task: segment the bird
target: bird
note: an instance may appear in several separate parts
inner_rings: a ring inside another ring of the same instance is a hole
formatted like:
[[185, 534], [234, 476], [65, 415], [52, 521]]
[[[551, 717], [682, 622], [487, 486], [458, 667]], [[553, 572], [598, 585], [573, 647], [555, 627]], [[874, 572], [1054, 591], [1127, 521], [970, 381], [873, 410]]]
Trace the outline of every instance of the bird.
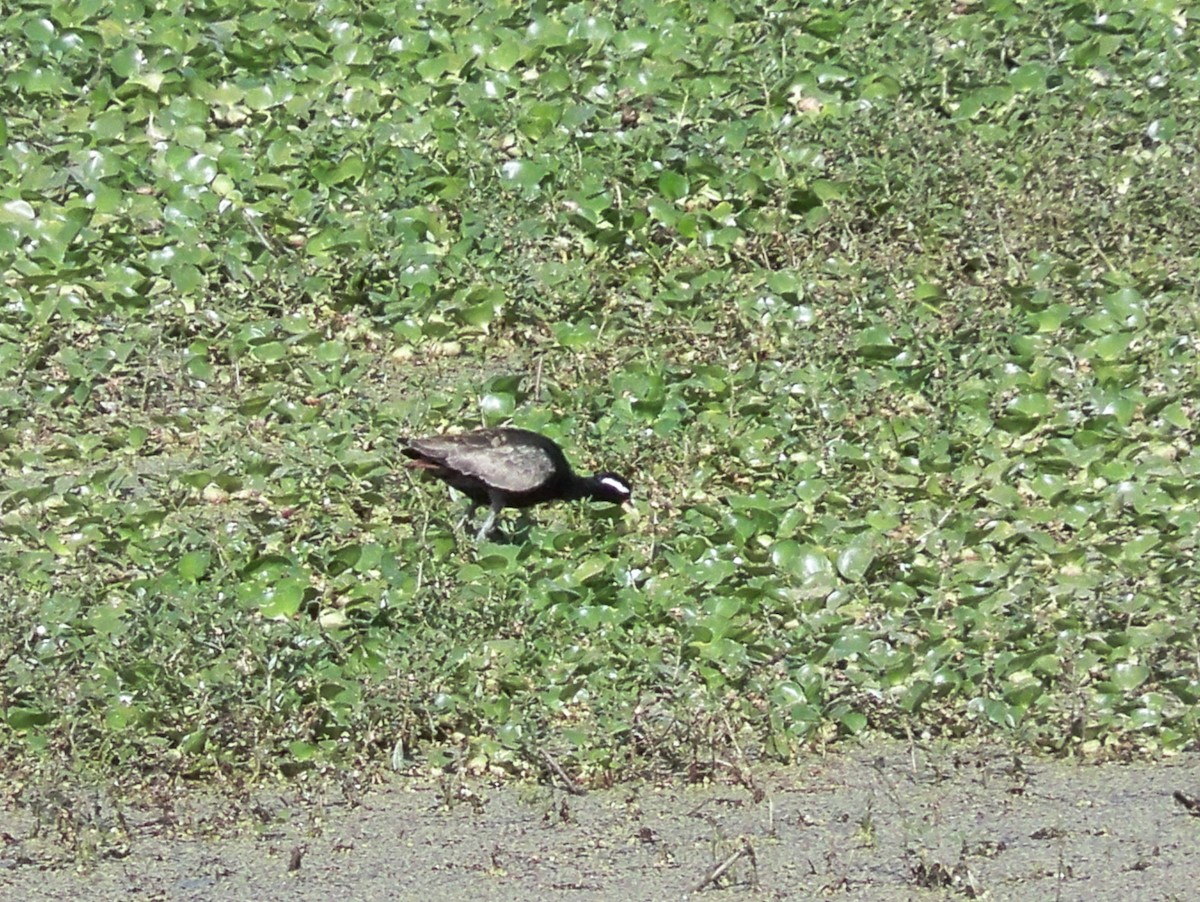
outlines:
[[476, 541], [481, 542], [494, 531], [498, 514], [506, 507], [523, 508], [550, 501], [588, 499], [623, 504], [630, 500], [633, 490], [624, 478], [612, 472], [600, 472], [590, 476], [576, 476], [559, 445], [551, 439], [534, 431], [511, 427], [494, 427], [465, 432], [431, 436], [402, 441], [402, 453], [409, 458], [408, 467], [426, 472], [464, 493], [472, 502], [467, 517], [479, 506], [489, 505], [490, 513], [477, 532]]

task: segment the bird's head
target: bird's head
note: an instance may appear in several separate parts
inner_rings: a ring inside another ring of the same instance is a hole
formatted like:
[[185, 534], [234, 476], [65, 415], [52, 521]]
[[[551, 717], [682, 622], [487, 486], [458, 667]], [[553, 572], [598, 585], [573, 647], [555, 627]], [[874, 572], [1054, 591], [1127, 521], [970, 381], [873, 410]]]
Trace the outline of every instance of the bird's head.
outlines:
[[608, 501], [613, 503], [624, 504], [630, 501], [632, 494], [632, 490], [629, 484], [623, 477], [611, 472], [603, 472], [594, 475], [592, 479], [593, 497], [597, 500]]

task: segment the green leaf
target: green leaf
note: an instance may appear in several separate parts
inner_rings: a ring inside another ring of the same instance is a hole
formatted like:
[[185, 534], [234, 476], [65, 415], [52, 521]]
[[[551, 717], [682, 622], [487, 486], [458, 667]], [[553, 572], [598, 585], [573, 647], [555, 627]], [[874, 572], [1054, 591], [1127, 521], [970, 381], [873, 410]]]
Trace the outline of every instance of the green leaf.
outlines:
[[1121, 691], [1130, 692], [1140, 687], [1150, 677], [1150, 669], [1146, 665], [1123, 661], [1114, 665], [1112, 675], [1113, 682]]
[[183, 180], [195, 185], [206, 185], [212, 182], [218, 172], [216, 160], [206, 154], [198, 153], [189, 157], [179, 169], [178, 173]]
[[1159, 415], [1170, 425], [1178, 429], [1187, 430], [1191, 428], [1192, 421], [1190, 416], [1179, 402], [1174, 402], [1160, 410]]
[[505, 40], [490, 49], [487, 54], [488, 66], [503, 72], [507, 72], [523, 59], [525, 51], [522, 44], [515, 40]]
[[36, 213], [32, 205], [23, 200], [9, 200], [0, 204], [0, 223], [23, 223], [30, 222], [36, 219]]
[[868, 726], [868, 720], [866, 716], [856, 711], [848, 711], [839, 716], [839, 721], [846, 730], [853, 735], [861, 733]]
[[579, 564], [574, 571], [573, 578], [576, 583], [583, 583], [607, 570], [611, 560], [605, 556], [593, 555]]
[[1056, 474], [1044, 473], [1034, 478], [1029, 485], [1039, 497], [1049, 501], [1058, 497], [1068, 490], [1068, 483], [1064, 478]]
[[332, 166], [316, 167], [315, 172], [316, 178], [321, 185], [328, 187], [339, 185], [348, 182], [357, 182], [362, 178], [365, 172], [365, 163], [361, 157], [351, 153]]
[[1013, 87], [1020, 91], [1039, 91], [1045, 88], [1049, 69], [1042, 63], [1032, 62], [1020, 66], [1009, 73], [1008, 78]]
[[684, 175], [671, 171], [666, 171], [661, 174], [658, 180], [658, 187], [663, 197], [670, 201], [677, 201], [687, 196], [689, 189], [688, 179]]
[[294, 759], [299, 762], [304, 762], [311, 761], [315, 756], [319, 748], [312, 743], [298, 740], [292, 740], [287, 746], [289, 752]]
[[196, 582], [204, 576], [208, 569], [212, 556], [206, 552], [194, 551], [186, 553], [181, 557], [178, 567], [178, 571], [181, 578], [190, 582]]
[[283, 359], [287, 356], [287, 347], [281, 342], [273, 341], [257, 345], [251, 349], [251, 354], [257, 359], [265, 363], [273, 363]]
[[288, 577], [263, 585], [259, 602], [259, 611], [266, 619], [289, 619], [295, 616], [298, 612], [308, 585], [308, 580], [302, 577]]
[[551, 327], [557, 342], [564, 347], [576, 349], [586, 347], [594, 343], [599, 334], [599, 329], [593, 322], [586, 320], [576, 322], [569, 322], [555, 323]]
[[24, 731], [48, 725], [54, 722], [55, 717], [51, 712], [37, 708], [13, 706], [7, 709], [5, 718], [10, 728], [16, 731]]
[[509, 187], [529, 190], [536, 189], [547, 175], [549, 171], [547, 167], [529, 160], [512, 160], [503, 164], [500, 169], [500, 178], [502, 183]]
[[1133, 335], [1126, 333], [1112, 333], [1095, 341], [1092, 346], [1094, 352], [1101, 360], [1112, 361], [1123, 358], [1133, 339]]
[[844, 579], [853, 582], [858, 582], [862, 580], [875, 560], [874, 540], [870, 537], [864, 537], [856, 540], [839, 553], [836, 562], [837, 569]]
[[1042, 418], [1050, 415], [1054, 410], [1054, 404], [1050, 397], [1043, 393], [1026, 393], [1013, 398], [1007, 405], [1007, 411], [1024, 417], [1033, 418]]
[[861, 355], [870, 359], [890, 359], [896, 356], [898, 349], [894, 341], [891, 329], [884, 325], [876, 325], [867, 328], [859, 332], [855, 337], [855, 346]]
[[516, 404], [514, 396], [509, 393], [486, 393], [480, 399], [480, 409], [484, 422], [489, 425], [494, 425], [510, 417], [515, 410]]

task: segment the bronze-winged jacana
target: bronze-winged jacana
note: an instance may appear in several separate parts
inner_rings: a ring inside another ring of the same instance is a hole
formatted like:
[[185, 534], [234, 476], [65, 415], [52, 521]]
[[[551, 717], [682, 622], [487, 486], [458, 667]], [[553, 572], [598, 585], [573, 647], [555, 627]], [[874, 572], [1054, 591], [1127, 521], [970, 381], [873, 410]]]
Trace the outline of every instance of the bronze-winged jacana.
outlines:
[[631, 497], [631, 488], [625, 479], [615, 473], [603, 472], [590, 476], [579, 476], [574, 473], [561, 449], [553, 440], [530, 430], [508, 427], [498, 427], [462, 433], [433, 436], [403, 441], [402, 452], [410, 458], [409, 467], [424, 470], [462, 492], [470, 499], [472, 511], [479, 506], [488, 505], [491, 511], [475, 537], [480, 542], [493, 532], [499, 512], [506, 507], [523, 508], [550, 501], [588, 499], [625, 504]]

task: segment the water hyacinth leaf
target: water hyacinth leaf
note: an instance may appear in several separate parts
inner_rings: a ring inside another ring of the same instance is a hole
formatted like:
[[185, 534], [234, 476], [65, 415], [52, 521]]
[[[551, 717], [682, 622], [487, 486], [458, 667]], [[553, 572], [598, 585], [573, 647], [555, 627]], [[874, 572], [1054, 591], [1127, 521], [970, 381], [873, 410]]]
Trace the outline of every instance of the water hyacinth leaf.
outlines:
[[834, 41], [844, 30], [849, 14], [822, 10], [810, 16], [802, 26], [804, 31], [828, 41]]
[[258, 608], [263, 617], [270, 619], [289, 619], [298, 613], [309, 580], [299, 576], [293, 576], [271, 581], [261, 581], [257, 584], [260, 590]]
[[774, 544], [771, 554], [772, 562], [781, 569], [801, 576], [808, 577], [825, 574], [832, 574], [834, 567], [825, 553], [816, 547], [799, 543], [793, 540], [785, 540]]
[[597, 555], [593, 555], [582, 562], [575, 570], [573, 574], [574, 580], [578, 583], [583, 583], [596, 576], [604, 572], [608, 569], [610, 562], [608, 558]]
[[524, 108], [518, 127], [525, 136], [534, 140], [538, 140], [551, 133], [560, 120], [561, 110], [557, 105], [544, 103], [533, 103]]
[[210, 732], [207, 728], [200, 728], [185, 735], [180, 742], [180, 749], [188, 754], [201, 754], [207, 746]]
[[597, 324], [587, 320], [579, 322], [563, 322], [553, 324], [551, 328], [558, 343], [564, 347], [576, 349], [586, 347], [594, 342], [600, 333]]
[[847, 711], [841, 715], [838, 719], [841, 724], [850, 734], [855, 735], [859, 734], [867, 727], [868, 721], [866, 716], [860, 712], [854, 711]]
[[479, 407], [485, 424], [492, 425], [497, 424], [508, 418], [516, 408], [515, 397], [510, 393], [487, 393], [480, 398]]
[[288, 352], [286, 346], [282, 342], [274, 341], [268, 341], [251, 348], [251, 355], [263, 363], [274, 363], [286, 357]]
[[180, 559], [178, 570], [179, 574], [182, 579], [193, 582], [203, 578], [211, 562], [211, 555], [206, 552], [195, 551], [184, 554]]
[[196, 294], [205, 286], [206, 282], [204, 275], [198, 267], [188, 264], [180, 264], [167, 268], [173, 285], [180, 294]]
[[1030, 322], [1039, 333], [1055, 333], [1065, 325], [1075, 313], [1068, 304], [1057, 304], [1038, 311], [1030, 316]]
[[1176, 118], [1169, 116], [1153, 120], [1147, 127], [1145, 131], [1147, 138], [1157, 143], [1170, 142], [1177, 136], [1179, 129], [1179, 124]]
[[673, 225], [678, 221], [680, 214], [675, 205], [659, 197], [653, 197], [647, 200], [647, 210], [654, 219], [669, 227]]
[[882, 325], [868, 327], [855, 336], [855, 345], [860, 354], [868, 359], [882, 360], [894, 358], [900, 349], [895, 344], [892, 331], [889, 327]]
[[5, 720], [13, 731], [24, 731], [33, 729], [53, 723], [56, 715], [49, 711], [37, 708], [13, 706], [6, 711]]
[[1048, 395], [1038, 392], [1033, 392], [1020, 395], [1014, 398], [1007, 404], [1006, 409], [1010, 412], [1026, 418], [1042, 418], [1050, 415], [1054, 410], [1054, 403]]
[[[969, 4], [890, 15], [853, 3], [754, 12], [725, 4], [614, 9], [428, 5], [391, 9], [249, 3], [237, 16], [129, 14], [122, 4], [23, 4], [0, 21], [11, 102], [0, 115], [0, 411], [0, 570], [8, 599], [0, 634], [17, 638], [0, 680], [15, 730], [0, 731], [0, 751], [13, 774], [36, 774], [62, 748], [105, 777], [334, 774], [386, 764], [503, 780], [543, 769], [542, 746], [581, 787], [739, 757], [790, 762], [808, 746], [890, 736], [978, 737], [1052, 755], [1153, 757], [1194, 744], [1197, 496], [1194, 205], [1195, 31], [1160, 9], [1078, 8], [1057, 19], [1030, 4]], [[505, 514], [494, 540], [476, 545], [455, 493], [412, 489], [396, 437], [465, 430], [481, 424], [526, 424], [559, 440], [580, 472], [615, 470], [633, 481], [633, 507], [586, 501]]]
[[1003, 700], [990, 698], [980, 698], [972, 700], [969, 704], [970, 709], [980, 711], [988, 720], [997, 725], [1010, 729], [1016, 727], [1020, 717], [1013, 708]]
[[659, 192], [669, 201], [677, 201], [687, 196], [689, 189], [688, 179], [684, 175], [671, 171], [666, 171], [659, 176], [658, 183]]
[[1102, 360], [1109, 362], [1122, 359], [1133, 340], [1134, 336], [1128, 333], [1112, 333], [1095, 341], [1092, 345], [1093, 353]]
[[1162, 539], [1158, 534], [1149, 533], [1132, 538], [1122, 546], [1121, 557], [1131, 563], [1142, 562], [1147, 554], [1162, 544]]
[[837, 569], [843, 578], [852, 582], [858, 582], [862, 580], [875, 560], [876, 552], [876, 540], [873, 534], [866, 534], [857, 538], [837, 554], [836, 565]]
[[1104, 309], [1126, 328], [1138, 327], [1146, 323], [1146, 301], [1138, 290], [1126, 287], [1104, 297]]
[[530, 190], [536, 190], [549, 171], [547, 166], [525, 159], [505, 162], [500, 169], [500, 178], [502, 183], [509, 187]]
[[483, 298], [469, 304], [460, 310], [459, 315], [460, 320], [465, 324], [477, 327], [485, 326], [491, 323], [500, 315], [506, 300], [503, 292], [498, 289], [491, 289], [481, 293]]
[[1192, 423], [1192, 419], [1188, 412], [1179, 402], [1175, 402], [1166, 406], [1159, 411], [1159, 415], [1166, 422], [1177, 429], [1186, 430], [1191, 428]]
[[1130, 692], [1140, 687], [1150, 677], [1150, 669], [1145, 665], [1127, 661], [1123, 661], [1114, 665], [1112, 672], [1112, 681], [1121, 691]]
[[335, 609], [324, 609], [318, 614], [317, 621], [323, 630], [332, 631], [336, 631], [344, 628], [350, 624], [350, 619], [345, 610]]
[[1031, 481], [1030, 486], [1037, 495], [1047, 501], [1053, 500], [1068, 490], [1069, 486], [1067, 480], [1057, 474], [1043, 473]]
[[36, 213], [32, 205], [24, 200], [17, 199], [0, 202], [0, 224], [22, 224], [31, 222], [36, 219]]
[[314, 355], [318, 360], [327, 364], [333, 364], [344, 359], [347, 355], [348, 349], [344, 342], [337, 341], [324, 341], [314, 349]]
[[245, 93], [245, 103], [248, 108], [259, 111], [264, 110], [276, 105], [280, 100], [276, 93], [274, 85], [265, 84], [251, 87]]
[[315, 755], [317, 751], [317, 747], [313, 743], [297, 740], [288, 743], [288, 750], [291, 755], [296, 761], [303, 762], [310, 761]]
[[126, 443], [128, 447], [134, 450], [142, 448], [150, 436], [149, 430], [141, 426], [131, 426], [127, 432], [126, 439]]
[[1138, 403], [1134, 398], [1118, 397], [1108, 401], [1100, 408], [1099, 413], [1104, 416], [1112, 416], [1121, 426], [1130, 426], [1138, 409]]
[[217, 175], [218, 171], [216, 160], [205, 154], [198, 153], [188, 157], [178, 169], [178, 173], [183, 180], [195, 185], [206, 185], [212, 182]]
[[365, 164], [362, 158], [357, 155], [352, 154], [331, 165], [322, 165], [314, 168], [314, 175], [320, 184], [327, 187], [341, 184], [347, 182], [355, 182], [362, 178], [365, 171]]
[[870, 648], [870, 638], [864, 631], [853, 629], [849, 629], [842, 632], [834, 641], [827, 655], [827, 660], [831, 662], [840, 661], [866, 654]]
[[583, 38], [590, 41], [603, 42], [612, 38], [615, 33], [615, 29], [612, 23], [605, 16], [587, 15], [577, 21], [570, 29], [571, 36]]
[[490, 49], [487, 54], [487, 61], [489, 66], [503, 72], [511, 70], [525, 55], [525, 51], [521, 43], [514, 40], [504, 40]]
[[730, 555], [724, 554], [717, 549], [710, 549], [693, 561], [682, 560], [682, 571], [690, 578], [698, 582], [710, 585], [717, 585], [730, 577], [736, 570], [736, 564], [730, 559]]
[[1009, 80], [1013, 87], [1020, 91], [1038, 91], [1044, 89], [1049, 71], [1044, 64], [1035, 62], [1019, 66], [1009, 74]]

